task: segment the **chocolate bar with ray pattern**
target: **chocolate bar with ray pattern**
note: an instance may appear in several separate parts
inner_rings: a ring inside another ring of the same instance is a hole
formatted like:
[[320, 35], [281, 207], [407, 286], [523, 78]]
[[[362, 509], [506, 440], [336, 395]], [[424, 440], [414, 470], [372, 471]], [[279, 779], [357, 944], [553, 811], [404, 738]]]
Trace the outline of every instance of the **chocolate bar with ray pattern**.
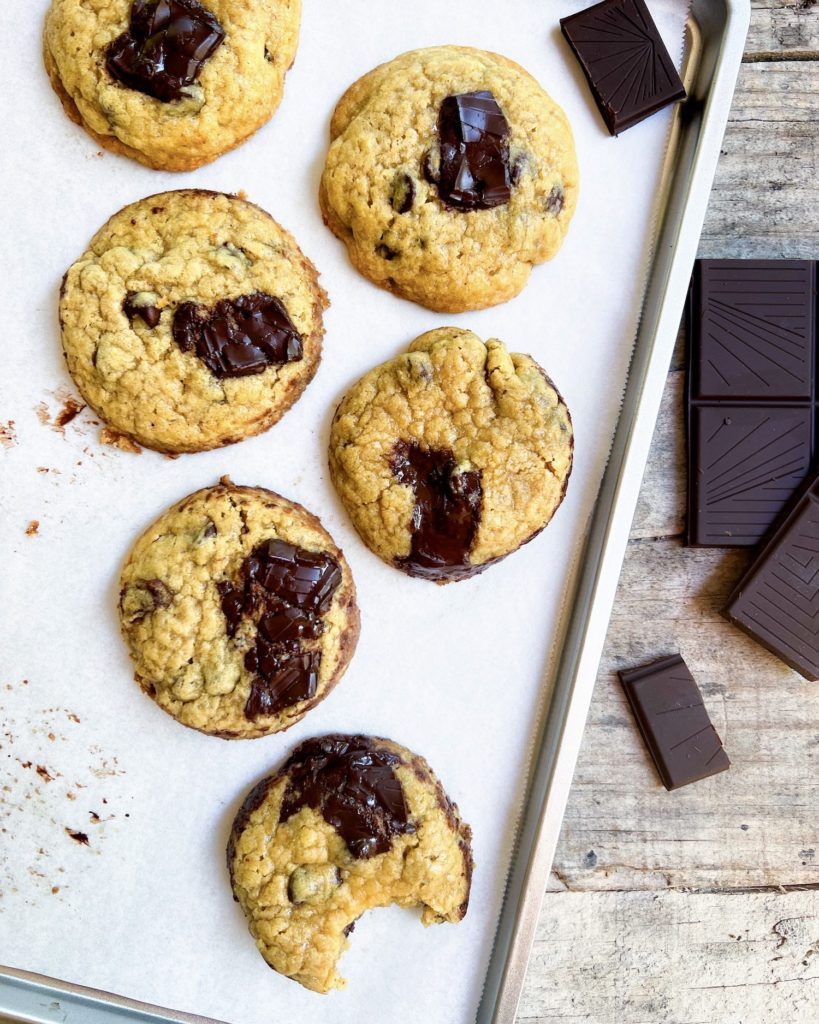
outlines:
[[701, 692], [681, 656], [673, 655], [636, 669], [619, 672], [620, 679], [644, 739], [655, 763], [665, 788], [670, 791], [727, 770], [730, 763], [703, 703]]
[[763, 537], [806, 477], [816, 456], [819, 392], [817, 382], [816, 264], [810, 261], [749, 261], [701, 260], [695, 267], [689, 303], [690, 357], [688, 387], [688, 544], [700, 546], [753, 546]]
[[561, 29], [585, 73], [595, 100], [611, 134], [615, 136], [672, 103], [686, 98], [686, 92], [644, 0], [605, 0], [591, 8], [560, 20]]
[[819, 681], [819, 476], [816, 476], [778, 527], [730, 598], [724, 612], [727, 618], [810, 681]]

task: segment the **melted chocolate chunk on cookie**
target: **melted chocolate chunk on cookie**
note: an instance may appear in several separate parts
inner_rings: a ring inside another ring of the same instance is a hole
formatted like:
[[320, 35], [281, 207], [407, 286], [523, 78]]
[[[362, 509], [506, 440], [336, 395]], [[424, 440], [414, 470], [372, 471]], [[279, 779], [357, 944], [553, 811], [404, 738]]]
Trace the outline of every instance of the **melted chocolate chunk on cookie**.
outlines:
[[275, 713], [316, 695], [321, 659], [321, 651], [304, 649], [303, 642], [317, 639], [325, 632], [321, 616], [327, 612], [342, 578], [341, 568], [335, 558], [324, 552], [310, 552], [273, 538], [258, 546], [244, 561], [239, 573], [239, 582], [221, 581], [217, 585], [229, 637], [235, 637], [243, 618], [248, 617], [255, 621], [256, 631], [253, 646], [245, 653], [244, 666], [255, 675], [244, 711], [249, 720]]
[[268, 294], [258, 292], [233, 299], [220, 300], [211, 310], [192, 302], [184, 302], [175, 311], [172, 328], [173, 336], [182, 351], [195, 353], [218, 379], [240, 377], [261, 373], [270, 366], [300, 361], [303, 355], [302, 339], [281, 302]]
[[128, 293], [122, 307], [125, 314], [131, 322], [137, 316], [141, 318], [148, 328], [153, 329], [159, 324], [161, 316], [161, 312], [157, 307], [150, 303], [139, 303], [140, 293]]
[[413, 442], [399, 441], [393, 451], [391, 468], [396, 480], [413, 488], [415, 500], [410, 527], [412, 537], [410, 554], [398, 560], [398, 565], [411, 575], [432, 580], [445, 581], [465, 578], [479, 571], [469, 563], [468, 557], [479, 525], [482, 496], [481, 473], [477, 469], [459, 472], [452, 451], [424, 449]]
[[[509, 125], [493, 94], [489, 90], [448, 96], [441, 104], [438, 120], [438, 133], [440, 149], [440, 164], [435, 181], [440, 199], [449, 207], [461, 210], [486, 210], [509, 203], [511, 192], [509, 144]], [[427, 178], [432, 174], [432, 161], [427, 160], [423, 166]]]
[[133, 0], [129, 29], [107, 46], [106, 67], [113, 77], [128, 87], [164, 102], [177, 101], [185, 97], [185, 90], [195, 82], [204, 64], [224, 41], [225, 33], [215, 15], [195, 0]]
[[257, 666], [258, 642], [257, 647], [246, 656], [245, 663], [247, 668], [260, 673], [253, 681], [244, 712], [249, 721], [261, 716], [275, 714], [299, 702], [314, 696], [317, 688], [321, 653], [316, 651], [304, 652], [292, 655], [283, 662], [273, 655], [265, 655]]
[[321, 615], [329, 609], [334, 594], [341, 580], [341, 570], [335, 558], [325, 552], [310, 552], [277, 539], [268, 541], [255, 550], [246, 562], [248, 578], [278, 596], [280, 600], [316, 615]]
[[394, 836], [415, 831], [409, 819], [402, 787], [393, 770], [401, 761], [397, 755], [376, 745], [370, 737], [335, 735], [308, 740], [297, 748], [282, 771], [290, 777], [280, 811], [280, 819], [283, 823], [305, 806], [315, 809], [339, 833], [354, 858], [365, 859], [387, 852], [391, 847]]

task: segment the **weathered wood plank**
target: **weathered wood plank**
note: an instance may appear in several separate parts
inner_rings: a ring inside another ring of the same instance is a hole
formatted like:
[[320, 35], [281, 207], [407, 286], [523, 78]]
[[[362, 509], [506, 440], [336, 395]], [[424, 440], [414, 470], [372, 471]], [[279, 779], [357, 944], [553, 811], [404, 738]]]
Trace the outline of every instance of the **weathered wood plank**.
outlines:
[[598, 1024], [815, 1024], [819, 1013], [819, 893], [733, 895], [668, 893], [555, 894], [545, 902], [517, 1024], [556, 1024], [584, 1022]]
[[753, 0], [753, 12], [746, 50], [751, 56], [759, 54], [786, 57], [789, 51], [795, 51], [800, 54], [819, 52], [819, 4], [814, 0]]
[[707, 257], [743, 258], [753, 256], [817, 258], [819, 251], [815, 210], [819, 204], [819, 122], [816, 97], [819, 92], [819, 62], [743, 64], [701, 242], [700, 255]]

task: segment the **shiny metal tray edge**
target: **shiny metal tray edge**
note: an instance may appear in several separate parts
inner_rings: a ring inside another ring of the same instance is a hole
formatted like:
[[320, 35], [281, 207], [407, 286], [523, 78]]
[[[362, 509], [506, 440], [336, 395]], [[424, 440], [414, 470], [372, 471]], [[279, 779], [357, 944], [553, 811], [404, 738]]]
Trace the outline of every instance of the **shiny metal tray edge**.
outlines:
[[155, 1006], [125, 997], [7, 967], [0, 967], [0, 1024], [122, 1024], [129, 1021], [135, 1024], [225, 1024], [214, 1019]]
[[[562, 642], [561, 653], [530, 770], [526, 800], [505, 897], [475, 1024], [513, 1024], [583, 733], [625, 551], [719, 155], [750, 20], [751, 0], [693, 0], [689, 21], [685, 79], [689, 98], [675, 113], [659, 203], [657, 242], [617, 430], [588, 533]], [[213, 1019], [145, 1004], [132, 999], [0, 966], [0, 1024], [113, 1024], [125, 1021], [155, 1024], [221, 1024]]]

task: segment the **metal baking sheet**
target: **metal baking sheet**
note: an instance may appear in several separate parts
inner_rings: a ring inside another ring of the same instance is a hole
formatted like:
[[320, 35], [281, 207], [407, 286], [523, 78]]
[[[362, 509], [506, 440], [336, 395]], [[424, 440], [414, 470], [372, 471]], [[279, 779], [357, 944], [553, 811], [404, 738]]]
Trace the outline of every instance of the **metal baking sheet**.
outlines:
[[[543, 692], [552, 694], [541, 730], [533, 728], [521, 739], [520, 764], [525, 762], [526, 747], [536, 751], [530, 778], [529, 792], [503, 908], [478, 1013], [479, 1024], [512, 1024], [539, 908], [571, 780], [631, 520], [665, 378], [718, 153], [749, 18], [748, 0], [704, 0], [695, 3], [689, 26], [688, 72], [692, 96], [673, 125], [662, 182], [660, 230], [628, 385], [609, 464], [597, 502], [593, 501], [596, 488], [588, 495], [588, 507], [595, 509], [583, 556], [575, 558], [575, 583], [568, 593], [575, 592], [570, 614], [563, 614], [560, 628], [549, 629], [555, 650], [562, 651], [559, 667]], [[204, 1021], [208, 1018], [162, 1009], [73, 984], [56, 982], [12, 968], [0, 970], [0, 1008], [11, 1020], [28, 1022], [61, 1021], [96, 1023], [120, 1020], [147, 1021]], [[299, 465], [280, 458], [274, 442], [292, 440], [299, 429], [315, 440], [316, 428], [310, 426], [308, 397], [324, 401], [329, 408], [338, 391], [331, 386], [321, 393], [321, 376], [297, 409], [267, 438], [231, 449], [221, 462], [240, 482], [264, 483], [297, 498], [304, 498]], [[265, 741], [264, 753], [234, 754], [211, 748], [213, 758], [222, 758], [228, 780], [219, 797], [211, 796], [225, 817], [247, 787], [269, 765], [278, 761], [300, 737], [329, 727], [368, 728], [378, 731], [378, 715], [356, 700], [356, 691], [344, 681], [336, 695], [346, 694], [348, 714], [322, 719], [319, 708], [309, 717], [303, 730]], [[125, 532], [134, 533], [168, 503], [192, 487], [174, 490], [173, 471], [180, 463], [157, 468], [157, 489], [148, 502], [136, 492], [150, 485], [144, 476], [137, 482], [129, 479], [131, 454], [112, 452], [107, 456], [90, 437], [77, 434], [69, 438], [74, 462], [95, 466], [91, 473], [109, 474], [111, 504], [125, 520], [134, 501], [139, 507], [141, 516]], [[64, 203], [88, 204], [100, 171], [93, 163], [98, 159], [122, 184], [122, 203], [165, 187], [179, 187], [189, 182], [168, 176], [153, 176], [113, 157], [97, 156], [85, 136], [55, 122], [55, 144], [66, 145], [70, 172], [76, 172], [78, 161], [87, 160], [88, 186], [77, 196], [66, 190]], [[406, 933], [400, 913], [391, 911], [369, 916], [386, 918], [381, 930], [356, 936], [358, 964], [355, 982], [361, 992], [368, 965], [361, 966], [362, 951], [368, 948], [373, 954], [399, 926], [401, 939], [410, 941], [405, 954], [413, 958], [425, 957], [443, 973], [445, 964], [458, 964], [459, 939], [434, 940], [433, 933], [414, 938], [419, 925], [410, 920]], [[383, 315], [392, 334], [386, 354], [376, 349], [364, 358], [365, 367], [393, 352], [422, 329], [442, 321], [401, 303], [400, 314], [389, 320], [393, 308], [380, 297], [371, 297], [365, 284], [332, 265], [323, 281], [335, 298], [334, 275], [348, 288], [358, 308]], [[299, 120], [288, 114], [287, 101], [267, 135], [196, 175], [195, 180], [206, 187], [240, 188], [253, 174], [246, 163], [261, 152], [278, 157], [285, 129], [299, 131]], [[112, 906], [119, 944], [112, 945], [99, 935], [96, 962], [89, 962], [83, 977], [74, 972], [74, 980], [83, 981], [108, 976], [107, 963], [135, 953], [145, 957], [148, 950], [139, 935], [132, 936], [133, 946], [121, 942], [128, 934], [116, 917], [117, 899], [103, 893]], [[156, 729], [158, 735], [149, 752], [161, 758], [163, 742], [173, 743], [180, 755], [200, 749], [196, 744], [217, 742], [180, 734], [174, 722], [159, 722], [134, 699], [133, 706], [139, 728]], [[470, 791], [465, 778], [474, 768], [458, 773], [456, 765], [431, 752], [420, 731], [418, 738], [395, 732], [395, 737], [427, 754], [470, 820]], [[504, 50], [531, 67], [565, 106], [566, 97], [551, 87], [550, 71], [503, 41], [501, 28], [487, 34], [487, 26], [470, 27], [470, 36], [454, 40]], [[82, 567], [79, 579], [82, 586], [96, 586], [95, 594], [103, 602], [110, 602], [117, 563], [125, 552], [120, 537], [109, 564]], [[275, 182], [283, 194], [261, 194], [253, 187], [249, 195], [270, 211], [292, 229], [294, 216], [288, 217], [288, 203], [305, 203], [305, 194], [290, 181]], [[71, 539], [70, 528], [60, 529], [58, 523], [89, 512], [76, 492], [71, 501], [54, 501], [53, 515], [44, 515], [41, 541], [45, 541], [51, 524], [57, 542]], [[485, 923], [496, 920], [495, 904], [501, 894], [493, 888], [501, 878], [503, 855], [498, 853], [488, 865], [484, 857], [484, 878], [492, 865], [493, 890], [481, 892], [471, 920]], [[365, 561], [340, 510], [334, 506], [327, 515], [317, 506], [329, 528], [355, 558], [353, 569]], [[508, 341], [512, 340], [502, 325], [511, 321], [514, 305], [469, 319], [486, 338], [494, 331]], [[480, 579], [489, 589], [482, 596], [514, 592], [515, 581], [513, 558]], [[321, 254], [334, 242], [308, 224], [295, 233], [322, 270], [331, 259]], [[78, 254], [91, 232], [75, 231], [70, 246], [61, 235], [60, 225], [36, 224], [36, 210], [28, 214], [39, 231], [52, 229], [56, 247], [65, 249], [62, 267]], [[298, 1020], [341, 1019], [343, 1002], [354, 998], [352, 990], [328, 1002], [314, 1001]], [[408, 45], [420, 45], [422, 41], [442, 42], [437, 4], [419, 4], [420, 31], [430, 32], [426, 40], [402, 39]], [[249, 958], [258, 957], [239, 920], [226, 917], [223, 909], [217, 925], [233, 937], [232, 949], [239, 949]], [[290, 984], [266, 972], [267, 1017], [282, 1015], [281, 986]], [[516, 339], [513, 346], [532, 351], [561, 382], [561, 375], [554, 365], [560, 354], [548, 347], [541, 351], [530, 330], [531, 344]], [[215, 914], [225, 886], [218, 861], [201, 894], [202, 901], [212, 901]], [[576, 537], [582, 524], [582, 505], [577, 504], [572, 524], [561, 526], [558, 518], [544, 536], [546, 545], [555, 545], [570, 527]], [[481, 602], [481, 589], [460, 585], [455, 609], [458, 615], [467, 616]], [[336, 331], [335, 345], [360, 343], [358, 332], [332, 319], [325, 361], [331, 359], [330, 343]], [[97, 643], [97, 633], [113, 630], [113, 617], [109, 614], [100, 625], [86, 613], [77, 626], [89, 633], [88, 643]], [[380, 41], [364, 38], [355, 65], [358, 74], [376, 62], [369, 54], [379, 54]], [[549, 4], [545, 19], [542, 5], [536, 5], [540, 26], [584, 5], [579, 3]], [[248, 466], [265, 464], [258, 457], [262, 451], [274, 456], [275, 470], [250, 480], [240, 472]], [[575, 112], [571, 115], [581, 143], [581, 118], [597, 117], [589, 100], [575, 98]], [[559, 279], [537, 270], [526, 294], [531, 302], [538, 286], [554, 289]], [[440, 1002], [435, 1004], [435, 1020], [469, 1019], [473, 1011], [448, 1009]], [[0, 959], [15, 926], [8, 914], [0, 917]], [[94, 770], [114, 774], [121, 769], [104, 748]], [[209, 456], [198, 457], [204, 484], [215, 476], [216, 460]], [[44, 315], [42, 322], [48, 326], [38, 344], [55, 346], [53, 316]], [[310, 200], [324, 146], [316, 146], [316, 164], [308, 169]], [[166, 970], [159, 951], [151, 949], [147, 962], [152, 970]], [[390, 569], [368, 566], [375, 576], [392, 586], [394, 574]], [[106, 530], [105, 520], [99, 515], [89, 516], [90, 530]], [[47, 279], [42, 288], [42, 305], [49, 309], [53, 299]], [[49, 454], [54, 464], [61, 458], [58, 446], [66, 440], [55, 437]], [[431, 595], [429, 620], [437, 616], [442, 606], [439, 599]], [[266, 971], [263, 964], [242, 959], [242, 969]], [[512, 794], [506, 814], [514, 816], [521, 797]], [[354, 960], [352, 950], [342, 963], [342, 972], [349, 974]], [[96, 223], [88, 223], [92, 231], [117, 205], [100, 211]], [[119, 686], [124, 676], [123, 659], [112, 672]], [[20, 967], [34, 966], [36, 961], [26, 962], [17, 949], [14, 962]], [[162, 1000], [192, 1007], [191, 996]], [[537, 40], [551, 47], [548, 54], [554, 58], [559, 40]], [[53, 942], [71, 942], [70, 933], [57, 931]], [[51, 968], [49, 961], [40, 954], [35, 964], [42, 970]], [[73, 472], [80, 484], [90, 481], [79, 467]], [[475, 964], [465, 965], [461, 954], [461, 971], [473, 976]], [[526, 312], [525, 299], [517, 300], [517, 317]], [[354, 78], [346, 66], [338, 72], [341, 80]], [[84, 922], [82, 906], [74, 909], [78, 926]], [[345, 380], [355, 379], [361, 358], [357, 361]], [[149, 872], [150, 861], [146, 858], [134, 867]], [[191, 822], [192, 829], [202, 827], [202, 813]], [[390, 45], [379, 59], [391, 56], [398, 47]], [[33, 71], [29, 66], [21, 71], [21, 82]], [[146, 452], [141, 458], [143, 465], [156, 457]], [[55, 378], [60, 381], [57, 358], [53, 360]], [[179, 992], [190, 992], [190, 984], [183, 985], [180, 978]], [[46, 399], [44, 418], [54, 413]], [[323, 423], [318, 443], [323, 443], [327, 426]], [[102, 587], [91, 582], [101, 574], [104, 578]], [[4, 489], [5, 511], [9, 508], [8, 488]], [[291, 79], [288, 87], [291, 92], [301, 87]], [[334, 98], [340, 92], [335, 85], [327, 94]], [[151, 844], [139, 846], [144, 858]], [[167, 928], [176, 927], [171, 918], [163, 922]], [[344, 264], [343, 256], [335, 255], [336, 264]], [[424, 672], [431, 668], [428, 658], [423, 663]], [[530, 15], [535, 5], [522, 5]], [[440, 741], [442, 749], [449, 743], [445, 736]], [[65, 187], [55, 178], [54, 189]], [[304, 44], [299, 58], [308, 56]], [[34, 559], [41, 569], [48, 563]], [[69, 644], [73, 638], [65, 637], [60, 643]], [[386, 985], [396, 984], [387, 974]], [[470, 997], [477, 1006], [477, 991]], [[58, 117], [52, 107], [47, 116]], [[371, 595], [381, 593], [374, 584]], [[556, 59], [565, 60], [565, 54], [559, 52]], [[22, 162], [16, 170], [25, 175]], [[558, 271], [561, 257], [552, 266]], [[448, 713], [442, 704], [437, 713]], [[266, 140], [267, 150], [257, 148]], [[491, 586], [493, 572], [498, 584]], [[370, 607], [371, 618], [378, 608]], [[59, 402], [59, 390], [52, 401]], [[158, 832], [152, 841], [162, 840]], [[314, 21], [310, 27], [320, 32]]]

